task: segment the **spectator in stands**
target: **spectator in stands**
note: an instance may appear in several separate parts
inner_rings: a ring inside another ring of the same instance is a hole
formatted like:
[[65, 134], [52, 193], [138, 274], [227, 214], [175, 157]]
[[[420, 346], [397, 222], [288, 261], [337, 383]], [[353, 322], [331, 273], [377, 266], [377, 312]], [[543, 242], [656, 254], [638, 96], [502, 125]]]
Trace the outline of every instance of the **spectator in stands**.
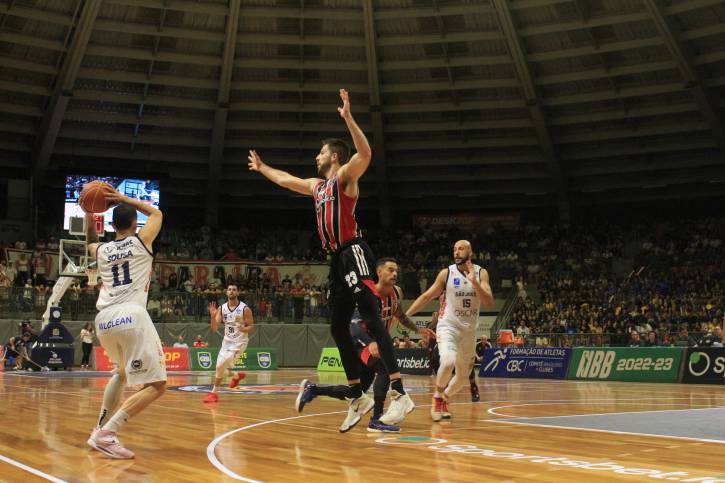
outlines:
[[206, 342], [204, 342], [201, 335], [197, 335], [196, 338], [196, 339], [193, 343], [193, 347], [208, 347], [209, 344]]
[[152, 319], [156, 319], [160, 316], [161, 312], [161, 303], [159, 299], [149, 296], [147, 304], [147, 310]]
[[174, 348], [188, 348], [188, 344], [184, 341], [184, 337], [182, 335], [178, 335], [177, 342], [176, 341], [173, 345]]
[[410, 349], [415, 348], [416, 344], [413, 342], [408, 334], [404, 334], [404, 338], [402, 342], [399, 343], [399, 348], [404, 349]]
[[27, 281], [30, 279], [29, 272], [29, 262], [25, 253], [21, 253], [17, 262], [17, 269], [16, 286], [21, 287], [25, 286]]
[[401, 343], [399, 337], [394, 337], [393, 340], [393, 345], [395, 348], [399, 348]]
[[648, 332], [647, 337], [647, 338], [644, 342], [643, 346], [646, 347], [654, 347], [659, 345], [657, 340], [657, 336], [656, 332], [652, 330]]
[[640, 333], [636, 331], [632, 331], [631, 333], [630, 331], [630, 336], [629, 347], [643, 347], [644, 345], [643, 341], [641, 341]]
[[81, 292], [80, 283], [78, 279], [74, 279], [71, 284], [67, 291], [70, 302], [70, 308], [71, 316], [72, 320], [77, 320], [80, 310], [80, 298]]
[[302, 323], [304, 312], [304, 302], [305, 292], [299, 283], [295, 283], [291, 291], [290, 290], [290, 295], [293, 299], [294, 317], [295, 323]]

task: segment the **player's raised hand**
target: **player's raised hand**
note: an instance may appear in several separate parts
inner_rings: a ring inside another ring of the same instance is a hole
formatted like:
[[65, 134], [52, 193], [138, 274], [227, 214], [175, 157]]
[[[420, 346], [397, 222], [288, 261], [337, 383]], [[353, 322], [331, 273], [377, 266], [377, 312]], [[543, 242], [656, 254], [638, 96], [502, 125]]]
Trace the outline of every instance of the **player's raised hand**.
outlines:
[[216, 314], [217, 308], [217, 304], [215, 301], [211, 301], [209, 304], [209, 313], [212, 317], [213, 316]]
[[250, 150], [248, 158], [249, 161], [248, 166], [250, 171], [260, 171], [261, 167], [263, 164], [261, 157], [257, 154], [255, 150]]
[[466, 269], [466, 276], [469, 281], [475, 281], [476, 279], [476, 275], [472, 261], [469, 259], [466, 263], [465, 265]]
[[121, 193], [114, 188], [110, 185], [108, 185], [109, 189], [103, 192], [103, 195], [105, 199], [114, 205], [119, 204], [125, 201], [126, 196]]
[[338, 107], [337, 109], [341, 117], [344, 119], [350, 118], [351, 114], [349, 96], [348, 92], [344, 89], [340, 89], [340, 97], [343, 103], [343, 107]]

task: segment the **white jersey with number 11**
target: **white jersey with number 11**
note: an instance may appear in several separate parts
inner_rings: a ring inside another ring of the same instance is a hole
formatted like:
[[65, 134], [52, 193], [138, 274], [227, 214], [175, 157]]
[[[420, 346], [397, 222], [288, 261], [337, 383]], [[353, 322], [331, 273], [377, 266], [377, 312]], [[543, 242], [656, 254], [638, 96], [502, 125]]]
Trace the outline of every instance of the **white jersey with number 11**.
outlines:
[[98, 245], [97, 253], [97, 269], [102, 282], [96, 308], [100, 311], [109, 306], [130, 303], [137, 305], [146, 310], [148, 295], [148, 289], [153, 260], [153, 255], [137, 235], [136, 235]]

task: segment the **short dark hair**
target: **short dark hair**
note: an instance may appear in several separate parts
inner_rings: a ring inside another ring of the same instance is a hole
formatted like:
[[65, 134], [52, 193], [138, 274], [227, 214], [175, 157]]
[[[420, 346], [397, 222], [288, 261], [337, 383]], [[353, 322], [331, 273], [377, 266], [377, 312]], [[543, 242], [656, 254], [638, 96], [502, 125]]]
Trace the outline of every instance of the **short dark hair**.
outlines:
[[137, 213], [135, 208], [130, 205], [125, 203], [121, 203], [113, 210], [112, 223], [116, 230], [124, 230], [129, 229], [137, 218]]
[[385, 265], [385, 264], [389, 262], [394, 263], [397, 265], [398, 263], [396, 259], [391, 257], [382, 257], [384, 258], [379, 258], [376, 263], [376, 268], [378, 268]]
[[238, 289], [238, 287], [236, 283], [228, 283], [227, 286], [227, 288], [232, 287], [232, 286]]
[[351, 149], [348, 144], [344, 141], [340, 139], [334, 138], [328, 138], [321, 141], [322, 145], [328, 145], [329, 149], [332, 153], [337, 153], [341, 165], [347, 162], [349, 158]]

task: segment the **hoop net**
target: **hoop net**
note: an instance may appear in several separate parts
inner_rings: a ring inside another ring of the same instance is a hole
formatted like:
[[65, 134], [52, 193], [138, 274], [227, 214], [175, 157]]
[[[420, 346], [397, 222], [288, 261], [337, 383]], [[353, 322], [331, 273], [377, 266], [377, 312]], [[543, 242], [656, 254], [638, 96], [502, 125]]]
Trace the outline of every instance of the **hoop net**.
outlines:
[[88, 279], [88, 282], [87, 282], [89, 286], [97, 286], [98, 269], [94, 268], [86, 268], [85, 272]]

